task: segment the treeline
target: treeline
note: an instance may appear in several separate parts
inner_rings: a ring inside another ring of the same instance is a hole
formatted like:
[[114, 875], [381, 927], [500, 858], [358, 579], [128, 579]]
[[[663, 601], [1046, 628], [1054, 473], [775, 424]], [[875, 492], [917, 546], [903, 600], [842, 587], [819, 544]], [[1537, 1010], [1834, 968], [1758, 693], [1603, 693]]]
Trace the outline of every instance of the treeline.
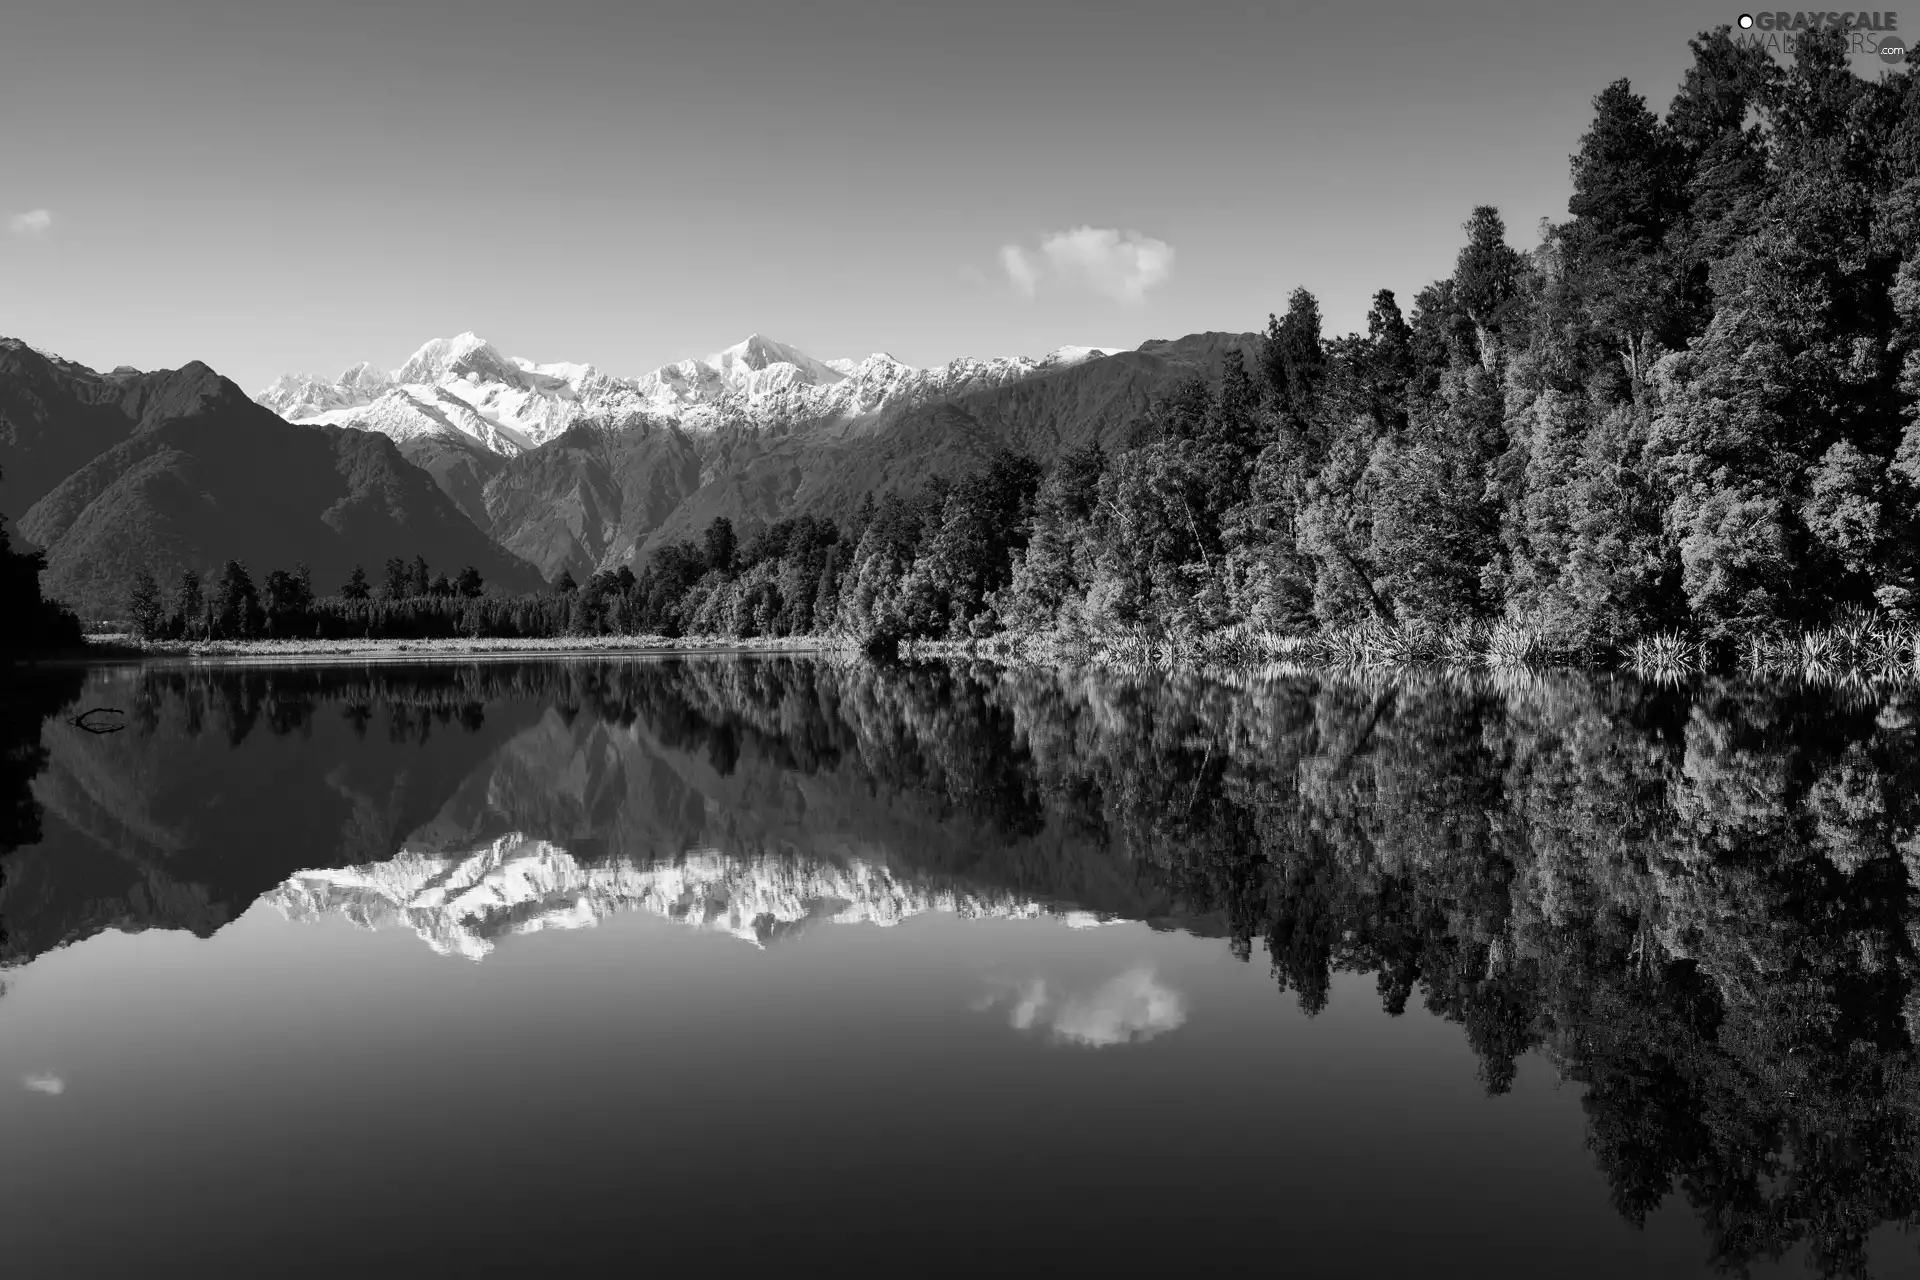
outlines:
[[215, 640], [281, 638], [439, 638], [459, 636], [540, 637], [567, 634], [574, 623], [572, 594], [506, 596], [486, 594], [482, 575], [468, 565], [450, 579], [444, 572], [433, 576], [425, 559], [389, 558], [377, 588], [358, 565], [334, 595], [317, 596], [308, 566], [271, 570], [258, 586], [244, 563], [232, 559], [210, 581], [197, 570], [185, 570], [169, 592], [145, 569], [136, 571], [127, 596], [128, 623], [137, 637], [150, 640]]
[[187, 569], [168, 591], [146, 569], [136, 571], [127, 593], [127, 619], [136, 637], [154, 640], [515, 637], [538, 638], [573, 635], [717, 635], [734, 637], [805, 635], [835, 630], [842, 557], [841, 533], [831, 521], [802, 517], [765, 527], [742, 544], [725, 518], [712, 522], [701, 543], [683, 542], [665, 547], [638, 576], [627, 566], [594, 574], [582, 585], [564, 571], [546, 593], [489, 594], [481, 575], [469, 565], [452, 576], [433, 572], [423, 557], [389, 559], [377, 586], [359, 566], [333, 595], [318, 595], [307, 566], [272, 570], [258, 586], [245, 563], [230, 560], [216, 576]]

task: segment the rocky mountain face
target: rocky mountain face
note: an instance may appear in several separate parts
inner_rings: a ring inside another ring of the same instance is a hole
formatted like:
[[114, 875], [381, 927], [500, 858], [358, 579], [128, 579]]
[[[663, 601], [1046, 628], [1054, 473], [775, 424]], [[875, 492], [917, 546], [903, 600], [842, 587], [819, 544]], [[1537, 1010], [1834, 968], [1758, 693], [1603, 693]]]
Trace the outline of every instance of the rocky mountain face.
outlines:
[[88, 616], [119, 616], [133, 571], [144, 567], [165, 583], [189, 568], [208, 570], [231, 558], [244, 560], [256, 574], [307, 562], [322, 590], [334, 589], [358, 563], [372, 572], [389, 556], [418, 554], [450, 570], [469, 563], [505, 590], [534, 590], [541, 580], [526, 563], [504, 552], [391, 440], [378, 433], [291, 423], [253, 403], [240, 389], [197, 361], [178, 370], [100, 374], [9, 341], [0, 343], [0, 467], [7, 501], [19, 503], [18, 531], [49, 555], [42, 588]]
[[1203, 334], [1137, 348], [1067, 347], [1040, 358], [965, 359], [918, 370], [880, 352], [859, 360], [820, 360], [760, 334], [710, 357], [668, 365], [636, 378], [615, 377], [584, 364], [540, 364], [505, 356], [471, 332], [428, 343], [390, 375], [357, 366], [332, 381], [289, 375], [259, 394], [258, 402], [293, 421], [351, 426], [389, 436], [491, 537], [550, 577], [636, 563], [665, 541], [695, 534], [718, 515], [749, 527], [796, 514], [844, 516], [868, 493], [915, 487], [932, 475], [964, 473], [1003, 445], [1046, 459], [1094, 440], [1116, 445], [1154, 398], [1194, 373], [1215, 377], [1228, 354], [1253, 348], [1253, 334]]

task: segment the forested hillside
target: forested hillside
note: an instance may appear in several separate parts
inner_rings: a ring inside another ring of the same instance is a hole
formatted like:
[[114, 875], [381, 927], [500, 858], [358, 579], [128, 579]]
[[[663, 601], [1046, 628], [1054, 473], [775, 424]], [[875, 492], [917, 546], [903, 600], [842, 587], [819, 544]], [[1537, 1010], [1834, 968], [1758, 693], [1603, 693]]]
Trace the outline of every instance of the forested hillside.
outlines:
[[[868, 638], [974, 635], [993, 631], [1199, 633], [1241, 623], [1297, 634], [1369, 621], [1429, 631], [1506, 619], [1571, 646], [1612, 645], [1670, 627], [1713, 638], [1872, 610], [1905, 621], [1914, 609], [1920, 438], [1912, 427], [1920, 381], [1920, 82], [1909, 69], [1869, 82], [1852, 73], [1838, 35], [1808, 34], [1790, 69], [1718, 30], [1693, 41], [1694, 60], [1663, 118], [1623, 80], [1606, 87], [1573, 157], [1570, 213], [1531, 254], [1516, 251], [1495, 208], [1473, 209], [1453, 273], [1403, 304], [1386, 290], [1375, 295], [1365, 334], [1324, 336], [1317, 299], [1299, 290], [1269, 325], [1257, 360], [1234, 358], [1214, 386], [1198, 375], [1133, 423], [1039, 471], [1013, 458], [913, 497], [887, 496], [844, 531], [832, 625]], [[669, 548], [640, 580], [676, 579], [688, 602], [674, 617], [780, 618], [801, 612], [770, 569], [744, 580]], [[818, 626], [823, 583], [796, 583]], [[780, 599], [716, 609], [716, 592]]]

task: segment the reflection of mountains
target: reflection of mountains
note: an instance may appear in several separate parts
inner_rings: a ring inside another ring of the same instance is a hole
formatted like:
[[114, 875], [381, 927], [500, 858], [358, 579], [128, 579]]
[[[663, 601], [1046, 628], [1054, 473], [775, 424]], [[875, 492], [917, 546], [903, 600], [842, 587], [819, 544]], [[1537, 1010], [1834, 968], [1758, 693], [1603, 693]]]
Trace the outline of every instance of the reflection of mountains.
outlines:
[[550, 842], [576, 865], [618, 880], [626, 868], [667, 866], [699, 851], [739, 864], [869, 868], [927, 900], [942, 893], [987, 904], [1020, 901], [1153, 919], [1176, 914], [1176, 906], [1083, 836], [1024, 819], [1010, 825], [997, 804], [968, 804], [936, 779], [876, 775], [839, 720], [830, 723], [811, 689], [783, 724], [757, 725], [738, 706], [700, 705], [738, 663], [634, 664], [614, 691], [579, 669], [509, 665], [354, 673], [351, 669], [99, 672], [85, 698], [130, 709], [132, 729], [101, 738], [55, 718], [43, 729], [50, 763], [31, 785], [44, 810], [44, 839], [11, 855], [3, 899], [11, 963], [104, 929], [181, 928], [206, 936], [302, 871], [384, 864], [400, 853], [458, 863], [511, 837]]
[[716, 851], [698, 851], [652, 865], [617, 856], [590, 866], [553, 843], [514, 834], [460, 857], [408, 851], [390, 860], [358, 867], [300, 872], [268, 897], [292, 920], [313, 920], [336, 913], [366, 927], [401, 926], [413, 929], [438, 952], [480, 959], [503, 937], [550, 929], [587, 927], [618, 911], [642, 911], [765, 945], [816, 921], [889, 925], [928, 911], [948, 911], [967, 917], [1027, 918], [1043, 914], [1039, 905], [1010, 893], [913, 882], [883, 866], [853, 859], [844, 864], [792, 856], [729, 857]]

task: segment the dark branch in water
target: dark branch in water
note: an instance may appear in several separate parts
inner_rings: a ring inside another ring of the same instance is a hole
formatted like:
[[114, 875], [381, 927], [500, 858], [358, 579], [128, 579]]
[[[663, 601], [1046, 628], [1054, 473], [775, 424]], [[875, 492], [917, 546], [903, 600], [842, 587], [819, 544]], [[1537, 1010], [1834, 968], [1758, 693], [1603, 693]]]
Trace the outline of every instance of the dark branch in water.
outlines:
[[119, 731], [125, 728], [125, 723], [108, 726], [97, 726], [89, 722], [90, 718], [96, 715], [109, 715], [124, 716], [125, 712], [119, 708], [101, 707], [94, 707], [76, 717], [70, 719], [70, 723], [90, 733], [105, 734]]

